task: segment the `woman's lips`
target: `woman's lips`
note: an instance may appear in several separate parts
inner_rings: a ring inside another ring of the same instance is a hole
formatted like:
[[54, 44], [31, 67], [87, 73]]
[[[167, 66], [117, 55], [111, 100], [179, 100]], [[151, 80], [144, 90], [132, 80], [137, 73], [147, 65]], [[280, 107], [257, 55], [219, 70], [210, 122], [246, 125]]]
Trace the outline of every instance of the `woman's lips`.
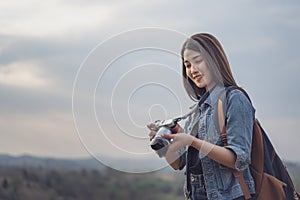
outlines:
[[198, 75], [194, 77], [194, 80], [198, 82], [201, 81], [202, 77], [201, 75]]

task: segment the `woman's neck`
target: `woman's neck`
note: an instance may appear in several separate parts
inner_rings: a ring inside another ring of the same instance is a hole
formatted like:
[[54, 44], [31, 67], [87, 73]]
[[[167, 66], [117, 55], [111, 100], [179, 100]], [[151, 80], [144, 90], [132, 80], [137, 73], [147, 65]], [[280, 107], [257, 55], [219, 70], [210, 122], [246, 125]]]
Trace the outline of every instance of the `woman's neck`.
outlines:
[[217, 85], [214, 83], [212, 83], [210, 84], [205, 87], [206, 91], [210, 91], [214, 89], [213, 88]]

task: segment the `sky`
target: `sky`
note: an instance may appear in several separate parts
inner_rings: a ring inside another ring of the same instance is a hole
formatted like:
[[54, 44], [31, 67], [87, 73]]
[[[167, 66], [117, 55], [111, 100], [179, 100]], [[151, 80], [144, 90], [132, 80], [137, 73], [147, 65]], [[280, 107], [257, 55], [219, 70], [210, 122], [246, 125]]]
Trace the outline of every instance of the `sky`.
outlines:
[[234, 76], [239, 85], [246, 89], [251, 96], [258, 118], [267, 132], [280, 156], [286, 160], [300, 161], [300, 155], [298, 150], [300, 115], [299, 102], [300, 98], [299, 87], [300, 58], [298, 54], [300, 43], [300, 2], [295, 0], [284, 1], [252, 0], [195, 1], [159, 0], [147, 1], [93, 0], [89, 1], [77, 0], [21, 0], [0, 1], [0, 130], [1, 134], [0, 152], [14, 155], [29, 154], [37, 156], [72, 158], [95, 156], [105, 160], [106, 156], [138, 158], [153, 156], [147, 136], [148, 132], [145, 126], [150, 120], [169, 118], [185, 113], [193, 102], [188, 99], [181, 83], [180, 46], [188, 36], [205, 31], [216, 36], [222, 44], [229, 60]]

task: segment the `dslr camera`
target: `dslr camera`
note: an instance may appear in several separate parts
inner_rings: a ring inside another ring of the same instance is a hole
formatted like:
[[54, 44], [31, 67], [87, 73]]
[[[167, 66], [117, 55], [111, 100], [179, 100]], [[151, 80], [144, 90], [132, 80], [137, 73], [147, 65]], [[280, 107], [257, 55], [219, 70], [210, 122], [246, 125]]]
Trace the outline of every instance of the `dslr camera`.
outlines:
[[167, 139], [161, 137], [162, 134], [172, 134], [172, 132], [171, 130], [176, 127], [178, 121], [180, 121], [180, 118], [174, 118], [176, 119], [160, 120], [156, 120], [154, 123], [154, 127], [150, 130], [157, 131], [156, 135], [155, 136], [150, 143], [151, 148], [161, 157], [165, 156], [166, 152], [167, 152], [168, 146], [170, 143], [171, 142]]

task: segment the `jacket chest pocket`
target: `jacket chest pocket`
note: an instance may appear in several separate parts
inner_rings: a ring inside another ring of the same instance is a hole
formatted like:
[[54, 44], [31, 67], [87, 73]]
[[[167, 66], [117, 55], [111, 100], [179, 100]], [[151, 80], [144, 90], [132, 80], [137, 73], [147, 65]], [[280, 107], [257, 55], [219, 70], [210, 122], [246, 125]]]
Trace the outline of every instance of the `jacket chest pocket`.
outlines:
[[210, 109], [204, 109], [206, 110], [202, 110], [198, 120], [199, 120], [198, 131], [198, 136], [201, 140], [202, 138], [204, 141], [207, 136], [208, 124], [210, 123], [211, 113], [209, 110]]
[[209, 108], [205, 109], [201, 112], [200, 119], [199, 128], [200, 138], [213, 144], [217, 144], [218, 140], [219, 140], [220, 136], [218, 133], [214, 117], [213, 109], [211, 107], [207, 107]]

